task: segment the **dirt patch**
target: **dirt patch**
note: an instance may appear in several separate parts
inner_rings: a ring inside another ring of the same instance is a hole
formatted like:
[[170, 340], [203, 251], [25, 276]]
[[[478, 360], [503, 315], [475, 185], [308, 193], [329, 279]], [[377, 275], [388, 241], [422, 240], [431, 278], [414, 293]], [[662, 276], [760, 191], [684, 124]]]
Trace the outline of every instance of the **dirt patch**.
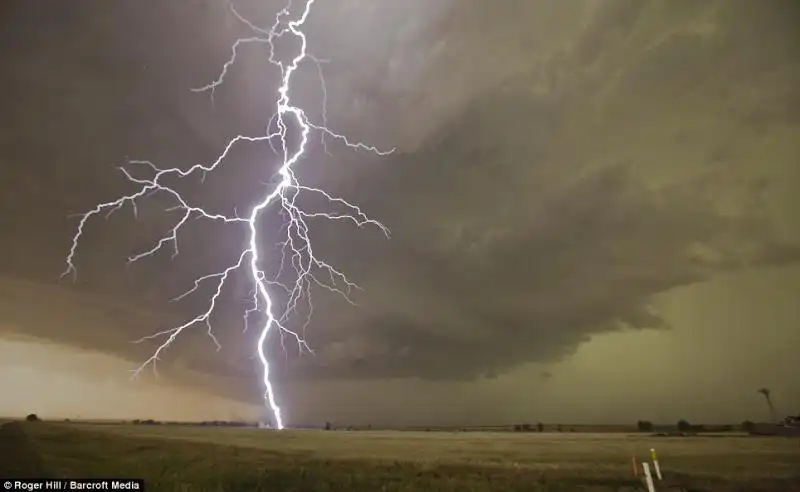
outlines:
[[0, 476], [7, 478], [47, 478], [52, 476], [47, 469], [44, 460], [34, 447], [20, 424], [15, 422], [0, 425]]

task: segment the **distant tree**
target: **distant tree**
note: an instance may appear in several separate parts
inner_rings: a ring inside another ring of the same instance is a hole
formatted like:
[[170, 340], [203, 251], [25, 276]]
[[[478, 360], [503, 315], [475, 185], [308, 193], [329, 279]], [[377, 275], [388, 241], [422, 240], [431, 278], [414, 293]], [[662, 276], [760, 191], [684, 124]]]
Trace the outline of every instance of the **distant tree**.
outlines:
[[36, 414], [32, 413], [27, 415], [25, 420], [29, 422], [36, 422], [40, 420], [38, 416]]
[[640, 432], [653, 432], [654, 430], [654, 426], [652, 422], [644, 420], [639, 420], [637, 423], [637, 430]]
[[722, 432], [729, 432], [733, 431], [733, 426], [728, 424], [724, 425], [721, 427]]
[[368, 430], [372, 430], [372, 424], [368, 424], [367, 427]]
[[540, 422], [538, 422], [537, 425], [537, 431], [541, 433], [542, 432], [544, 431], [544, 425]]
[[523, 429], [521, 424], [516, 424], [513, 426], [513, 430], [516, 432], [522, 432]]
[[755, 430], [755, 426], [754, 422], [747, 420], [743, 422], [742, 421], [741, 426], [742, 430], [749, 433], [754, 431]]
[[681, 432], [691, 432], [693, 428], [693, 427], [689, 421], [682, 419], [678, 421], [677, 426], [677, 430]]
[[526, 424], [522, 424], [522, 429], [520, 429], [524, 432], [530, 432], [532, 431], [532, 427], [530, 424], [524, 423]]
[[331, 424], [330, 422], [326, 422], [325, 425], [325, 430], [329, 431], [330, 429], [331, 431]]
[[558, 427], [556, 428], [557, 432], [562, 432], [562, 427], [560, 424], [556, 426]]

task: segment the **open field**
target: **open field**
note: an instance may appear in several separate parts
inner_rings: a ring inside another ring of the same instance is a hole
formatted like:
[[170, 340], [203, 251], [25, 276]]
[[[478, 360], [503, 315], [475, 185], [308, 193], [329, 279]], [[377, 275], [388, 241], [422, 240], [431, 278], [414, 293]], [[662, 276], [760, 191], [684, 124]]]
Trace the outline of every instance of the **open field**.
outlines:
[[445, 491], [633, 491], [642, 487], [632, 476], [631, 455], [646, 459], [652, 446], [657, 448], [662, 466], [671, 484], [680, 484], [688, 490], [709, 491], [800, 491], [800, 439], [732, 436], [726, 437], [660, 438], [637, 435], [611, 434], [462, 433], [424, 432], [269, 431], [246, 428], [217, 428], [37, 423], [8, 424], [0, 437], [0, 464], [22, 459], [18, 449], [24, 436], [50, 475], [69, 477], [86, 476], [144, 477], [150, 491], [340, 491], [355, 492], [440, 490]]

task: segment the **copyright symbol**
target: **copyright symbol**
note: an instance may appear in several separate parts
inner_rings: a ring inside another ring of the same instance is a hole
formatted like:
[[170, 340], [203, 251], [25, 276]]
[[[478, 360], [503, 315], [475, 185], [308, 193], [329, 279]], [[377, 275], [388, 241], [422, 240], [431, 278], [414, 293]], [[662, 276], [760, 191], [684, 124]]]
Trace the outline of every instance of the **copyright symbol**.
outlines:
[[11, 481], [5, 481], [4, 484], [4, 489], [9, 490], [11, 489], [13, 485]]

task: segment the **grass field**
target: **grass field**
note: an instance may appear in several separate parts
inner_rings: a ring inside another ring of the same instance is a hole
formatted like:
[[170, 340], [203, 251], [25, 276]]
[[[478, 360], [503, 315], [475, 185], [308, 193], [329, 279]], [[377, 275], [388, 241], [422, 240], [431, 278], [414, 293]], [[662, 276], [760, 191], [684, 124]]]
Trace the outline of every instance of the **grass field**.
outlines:
[[[22, 458], [19, 448], [22, 434], [50, 475], [64, 477], [103, 476], [145, 478], [148, 491], [370, 491], [625, 491], [642, 490], [641, 482], [632, 477], [631, 455], [646, 459], [651, 447], [656, 447], [669, 484], [700, 491], [800, 491], [800, 439], [729, 436], [725, 437], [665, 438], [618, 434], [554, 434], [424, 432], [268, 431], [254, 429], [36, 423], [12, 424], [17, 431], [1, 433], [0, 454], [3, 463]], [[659, 490], [681, 490], [664, 486]]]

